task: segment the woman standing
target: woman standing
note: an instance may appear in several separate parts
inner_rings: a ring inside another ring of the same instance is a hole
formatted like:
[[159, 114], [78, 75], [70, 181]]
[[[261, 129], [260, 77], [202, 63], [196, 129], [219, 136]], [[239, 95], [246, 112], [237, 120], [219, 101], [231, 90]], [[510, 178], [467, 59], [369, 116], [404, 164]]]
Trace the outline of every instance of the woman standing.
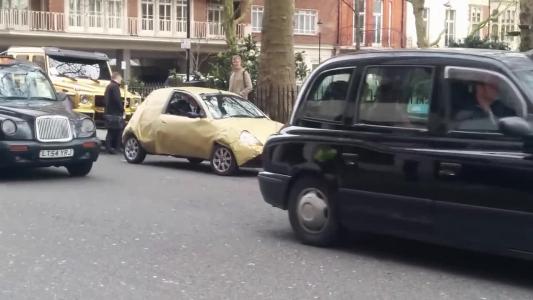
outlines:
[[237, 94], [241, 96], [246, 99], [248, 99], [248, 94], [253, 90], [250, 74], [243, 68], [242, 63], [242, 58], [238, 55], [232, 56], [232, 71], [229, 82], [229, 91]]

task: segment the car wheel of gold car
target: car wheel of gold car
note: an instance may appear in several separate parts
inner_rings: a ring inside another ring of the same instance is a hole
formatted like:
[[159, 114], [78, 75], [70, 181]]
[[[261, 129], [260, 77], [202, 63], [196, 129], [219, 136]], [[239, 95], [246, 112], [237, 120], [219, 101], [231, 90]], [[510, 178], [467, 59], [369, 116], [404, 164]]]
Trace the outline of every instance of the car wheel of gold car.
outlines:
[[128, 136], [124, 145], [124, 156], [127, 162], [135, 164], [138, 164], [143, 162], [146, 156], [146, 153], [142, 146], [138, 140], [134, 135], [130, 135], [129, 138]]
[[211, 160], [211, 166], [214, 172], [218, 175], [226, 176], [234, 174], [238, 168], [236, 160], [232, 152], [229, 148], [222, 146], [218, 145], [214, 148]]

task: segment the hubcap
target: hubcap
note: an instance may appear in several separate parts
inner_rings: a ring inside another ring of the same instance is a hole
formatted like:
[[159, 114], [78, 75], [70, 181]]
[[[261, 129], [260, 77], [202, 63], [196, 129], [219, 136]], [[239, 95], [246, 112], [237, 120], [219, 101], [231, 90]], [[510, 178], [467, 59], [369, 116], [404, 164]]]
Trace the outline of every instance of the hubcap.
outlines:
[[138, 156], [139, 150], [139, 146], [138, 142], [135, 138], [131, 138], [127, 140], [124, 151], [126, 156], [129, 160], [134, 160]]
[[309, 232], [314, 233], [321, 232], [327, 225], [329, 218], [329, 210], [327, 198], [319, 189], [313, 188], [309, 188], [300, 193], [297, 206], [297, 212], [298, 220], [302, 228], [303, 228]]
[[227, 172], [231, 167], [232, 161], [232, 156], [229, 150], [225, 148], [221, 147], [217, 149], [216, 149], [213, 156], [213, 165], [216, 171], [223, 173]]

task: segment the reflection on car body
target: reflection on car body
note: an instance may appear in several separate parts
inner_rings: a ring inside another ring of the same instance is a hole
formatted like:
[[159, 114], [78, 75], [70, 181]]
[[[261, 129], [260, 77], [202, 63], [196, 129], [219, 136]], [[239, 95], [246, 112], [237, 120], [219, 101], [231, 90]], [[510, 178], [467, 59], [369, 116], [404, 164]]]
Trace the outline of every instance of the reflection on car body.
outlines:
[[[314, 71], [304, 86], [289, 125], [267, 141], [264, 151], [264, 171], [258, 175], [264, 200], [276, 207], [288, 210], [291, 224], [297, 236], [307, 244], [327, 245], [335, 241], [343, 229], [382, 233], [504, 255], [533, 258], [533, 187], [530, 182], [533, 177], [533, 53], [515, 53], [502, 51], [472, 50], [372, 51], [333, 58]], [[339, 80], [349, 87], [333, 97], [321, 92]]]
[[250, 102], [234, 94], [217, 90], [194, 87], [185, 87], [181, 88], [169, 88], [157, 90], [150, 94], [134, 115], [125, 130], [123, 140], [125, 145], [124, 154], [127, 161], [131, 163], [141, 163], [147, 154], [171, 155], [186, 158], [192, 163], [199, 163], [205, 160], [209, 160], [215, 173], [221, 175], [229, 175], [235, 172], [239, 167], [256, 165], [260, 161], [264, 143], [269, 136], [279, 131], [282, 125], [271, 120]]

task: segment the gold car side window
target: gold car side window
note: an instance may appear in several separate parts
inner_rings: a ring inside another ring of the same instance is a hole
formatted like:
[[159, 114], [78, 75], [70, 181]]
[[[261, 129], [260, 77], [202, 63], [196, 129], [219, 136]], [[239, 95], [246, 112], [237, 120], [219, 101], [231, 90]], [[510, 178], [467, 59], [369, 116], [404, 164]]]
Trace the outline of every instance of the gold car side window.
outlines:
[[195, 99], [188, 95], [183, 93], [177, 92], [172, 95], [172, 96], [167, 107], [166, 114], [178, 116], [187, 117], [191, 114], [189, 113], [194, 113], [200, 115], [200, 116], [204, 115], [201, 108]]

